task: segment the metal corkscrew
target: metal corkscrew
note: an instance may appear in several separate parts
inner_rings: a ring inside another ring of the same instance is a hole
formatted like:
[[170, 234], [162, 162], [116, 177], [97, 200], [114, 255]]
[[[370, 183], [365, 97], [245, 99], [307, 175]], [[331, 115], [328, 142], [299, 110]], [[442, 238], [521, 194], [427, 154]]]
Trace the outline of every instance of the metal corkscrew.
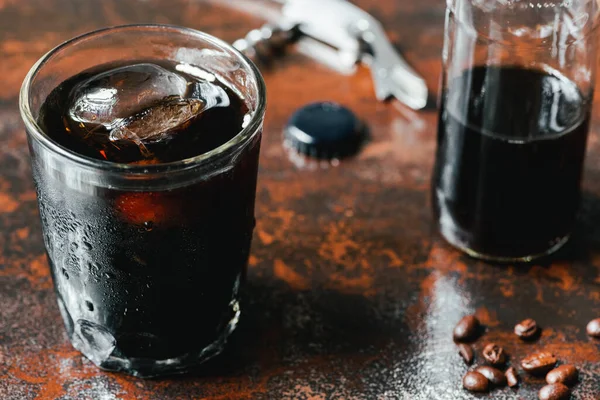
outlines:
[[247, 55], [261, 62], [270, 62], [273, 55], [281, 52], [288, 44], [295, 43], [300, 52], [343, 73], [349, 74], [354, 72], [357, 64], [363, 63], [371, 69], [377, 98], [382, 101], [393, 97], [414, 109], [422, 109], [427, 104], [428, 90], [424, 80], [417, 72], [413, 70], [391, 44], [380, 22], [363, 10], [345, 0], [288, 0], [282, 2], [281, 17], [261, 28], [251, 31], [246, 37], [235, 42], [234, 46]]
[[286, 46], [294, 42], [299, 38], [300, 32], [294, 27], [290, 29], [285, 29], [274, 24], [268, 23], [258, 29], [254, 29], [247, 34], [245, 38], [237, 40], [233, 45], [245, 55], [262, 63], [270, 63], [274, 55], [282, 53]]

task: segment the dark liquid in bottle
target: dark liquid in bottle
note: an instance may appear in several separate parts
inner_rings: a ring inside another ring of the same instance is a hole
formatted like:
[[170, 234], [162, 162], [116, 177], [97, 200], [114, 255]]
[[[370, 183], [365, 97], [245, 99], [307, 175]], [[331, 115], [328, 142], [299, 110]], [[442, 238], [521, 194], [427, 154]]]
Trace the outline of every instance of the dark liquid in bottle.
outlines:
[[582, 93], [573, 82], [558, 74], [538, 70], [513, 67], [480, 66], [466, 71], [459, 77], [449, 82], [443, 96], [438, 134], [438, 146], [432, 186], [434, 209], [442, 234], [453, 244], [472, 253], [495, 258], [524, 258], [545, 253], [568, 238], [572, 228], [580, 200], [580, 185], [589, 123], [590, 95]]
[[[77, 190], [61, 181], [49, 178], [34, 159], [34, 175], [37, 183], [46, 244], [61, 308], [72, 342], [97, 363], [109, 369], [128, 369], [114, 359], [132, 360], [131, 369], [138, 375], [151, 376], [161, 372], [149, 360], [186, 359], [203, 358], [198, 354], [208, 347], [206, 354], [217, 353], [230, 324], [235, 323], [238, 311], [238, 286], [245, 273], [254, 223], [254, 208], [260, 137], [258, 134], [226, 167], [215, 165], [215, 174], [188, 186], [168, 190], [128, 192], [110, 188], [98, 188], [92, 193]], [[187, 98], [200, 79], [177, 70], [175, 65], [151, 61], [134, 71], [121, 71], [117, 78], [111, 77], [112, 71], [129, 65], [105, 65], [67, 80], [50, 94], [41, 110], [39, 122], [49, 137], [62, 146], [81, 155], [114, 162], [149, 165], [180, 160], [200, 155], [217, 148], [237, 135], [243, 128], [248, 108], [240, 96], [224, 84], [215, 81], [207, 88], [222, 97], [220, 106], [196, 113], [204, 104]], [[113, 124], [101, 111], [85, 109], [89, 104], [102, 106], [111, 92], [89, 88], [87, 106], [80, 106], [76, 117], [69, 110], [76, 109], [73, 94], [82, 83], [104, 73], [103, 84], [126, 85], [133, 80], [133, 102], [121, 108], [119, 124]], [[137, 103], [136, 90], [143, 90], [149, 78], [158, 80], [154, 74], [166, 70], [180, 78], [166, 74], [163, 83], [177, 81], [183, 97], [155, 95], [145, 96], [145, 104]], [[168, 126], [167, 133], [161, 131], [160, 126]], [[168, 125], [177, 118], [176, 126]], [[168, 362], [162, 368], [170, 370]], [[162, 69], [148, 67], [149, 63]]]

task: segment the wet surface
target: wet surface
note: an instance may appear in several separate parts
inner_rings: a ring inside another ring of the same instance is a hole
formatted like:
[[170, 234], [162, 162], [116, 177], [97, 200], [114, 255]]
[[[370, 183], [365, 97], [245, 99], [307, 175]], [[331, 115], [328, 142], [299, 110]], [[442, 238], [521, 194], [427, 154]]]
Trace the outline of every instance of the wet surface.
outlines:
[[[541, 348], [554, 352], [560, 361], [580, 368], [580, 382], [572, 392], [575, 399], [600, 399], [600, 341], [586, 337], [586, 322], [600, 315], [600, 160], [598, 118], [594, 118], [588, 149], [583, 210], [573, 243], [555, 259], [531, 266], [494, 266], [470, 260], [443, 243], [432, 227], [428, 189], [435, 143], [436, 116], [434, 110], [418, 113], [376, 102], [367, 69], [350, 78], [338, 75], [298, 55], [289, 56], [265, 75], [269, 91], [269, 107], [263, 143], [257, 202], [257, 221], [241, 325], [223, 356], [189, 376], [147, 381], [100, 371], [71, 347], [66, 339], [45, 258], [36, 201], [30, 174], [25, 134], [17, 110], [18, 89], [29, 67], [49, 48], [77, 34], [106, 25], [139, 22], [173, 23], [204, 30], [232, 42], [263, 22], [201, 1], [33, 0], [0, 0], [0, 142], [0, 399], [187, 399], [191, 398], [244, 399], [505, 399], [534, 399], [544, 379], [526, 377], [518, 389], [493, 390], [489, 395], [472, 395], [462, 390], [461, 379], [467, 368], [452, 341], [452, 328], [462, 316], [475, 312], [486, 327], [485, 335], [475, 343], [476, 365], [481, 364], [483, 347], [490, 341], [503, 346], [512, 365]], [[281, 130], [294, 109], [315, 100], [334, 100], [348, 106], [370, 125], [371, 141], [357, 157], [334, 168], [299, 168], [287, 158], [281, 146]], [[363, 0], [359, 3], [380, 18], [409, 60], [425, 77], [430, 88], [435, 92], [439, 76], [444, 2], [429, 0], [413, 2]], [[543, 330], [540, 339], [531, 343], [520, 341], [512, 334], [515, 323], [529, 317], [535, 318]]]

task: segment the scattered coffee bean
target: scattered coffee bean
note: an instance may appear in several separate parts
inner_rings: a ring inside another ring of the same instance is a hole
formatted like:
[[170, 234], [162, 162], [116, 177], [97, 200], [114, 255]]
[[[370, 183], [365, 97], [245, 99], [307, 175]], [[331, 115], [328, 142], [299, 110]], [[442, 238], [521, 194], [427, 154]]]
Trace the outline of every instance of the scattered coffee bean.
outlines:
[[531, 319], [526, 319], [518, 323], [514, 328], [514, 333], [522, 339], [527, 340], [535, 338], [539, 332], [539, 328], [535, 320]]
[[482, 353], [485, 360], [489, 363], [493, 365], [500, 365], [506, 363], [506, 355], [502, 347], [494, 343], [489, 343], [491, 344], [486, 345]]
[[507, 380], [508, 386], [512, 388], [518, 385], [519, 382], [517, 373], [514, 367], [510, 367], [505, 373], [506, 378]]
[[453, 336], [455, 341], [460, 342], [467, 341], [471, 340], [475, 338], [479, 332], [480, 327], [480, 323], [478, 319], [473, 315], [469, 315], [462, 318], [458, 323], [454, 329]]
[[570, 391], [568, 387], [560, 383], [557, 383], [545, 386], [539, 391], [538, 395], [540, 400], [566, 400], [570, 398]]
[[480, 366], [475, 369], [475, 372], [477, 372], [484, 376], [488, 379], [492, 386], [497, 387], [501, 387], [507, 385], [507, 380], [504, 374], [499, 370], [495, 368], [487, 366]]
[[552, 370], [547, 374], [546, 378], [547, 384], [561, 383], [568, 386], [572, 386], [577, 382], [578, 378], [578, 370], [572, 365], [562, 365]]
[[530, 355], [522, 360], [521, 365], [525, 371], [533, 375], [542, 375], [552, 370], [555, 365], [557, 361], [556, 357], [552, 353], [543, 351], [542, 352]]
[[489, 381], [485, 376], [478, 372], [471, 371], [466, 373], [462, 380], [463, 386], [466, 389], [473, 392], [484, 392], [488, 391], [489, 385]]
[[467, 365], [471, 365], [473, 361], [474, 357], [474, 353], [472, 347], [468, 345], [461, 343], [459, 344], [458, 345], [458, 352], [459, 354]]
[[588, 335], [596, 338], [600, 338], [600, 317], [589, 322], [586, 329]]

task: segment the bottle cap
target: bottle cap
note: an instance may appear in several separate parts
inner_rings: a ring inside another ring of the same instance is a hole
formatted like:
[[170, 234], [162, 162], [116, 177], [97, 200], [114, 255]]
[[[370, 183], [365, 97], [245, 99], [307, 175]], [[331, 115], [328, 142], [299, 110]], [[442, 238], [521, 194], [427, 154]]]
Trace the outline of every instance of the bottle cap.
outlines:
[[284, 142], [286, 146], [293, 149], [302, 154], [320, 159], [330, 159], [347, 157], [356, 153], [364, 140], [365, 130], [364, 126], [351, 110], [336, 103], [330, 102], [320, 102], [307, 105], [296, 111], [289, 120], [284, 132]]

